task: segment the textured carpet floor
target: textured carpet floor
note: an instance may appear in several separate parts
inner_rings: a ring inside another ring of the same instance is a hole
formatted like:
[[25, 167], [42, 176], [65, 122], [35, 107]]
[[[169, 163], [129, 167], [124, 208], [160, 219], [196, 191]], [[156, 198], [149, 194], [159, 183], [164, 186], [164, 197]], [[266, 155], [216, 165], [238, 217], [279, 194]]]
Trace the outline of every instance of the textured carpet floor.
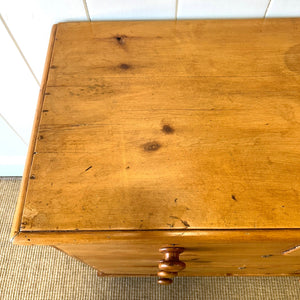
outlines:
[[13, 246], [9, 241], [9, 235], [20, 184], [20, 178], [0, 178], [0, 284], [0, 300], [13, 299], [41, 299], [45, 300], [66, 299], [138, 299], [211, 299], [215, 300], [232, 299], [241, 299], [245, 300], [252, 299], [284, 299], [300, 299], [300, 286], [299, 277], [216, 277], [176, 278], [173, 285], [165, 287], [157, 285], [155, 278], [140, 277], [116, 278], [98, 278], [94, 270], [80, 262], [50, 247], [42, 246]]

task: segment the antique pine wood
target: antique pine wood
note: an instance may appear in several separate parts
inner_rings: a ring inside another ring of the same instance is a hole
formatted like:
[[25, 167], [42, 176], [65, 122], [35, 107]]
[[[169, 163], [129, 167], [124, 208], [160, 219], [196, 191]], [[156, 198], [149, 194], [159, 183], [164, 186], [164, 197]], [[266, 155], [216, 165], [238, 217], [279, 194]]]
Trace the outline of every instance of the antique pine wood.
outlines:
[[35, 121], [11, 236], [14, 243], [26, 245], [52, 245], [94, 267], [102, 274], [131, 275], [156, 275], [162, 255], [159, 251], [162, 247], [184, 247], [179, 259], [187, 265], [178, 276], [211, 275], [300, 275], [300, 269], [300, 69], [300, 19], [269, 19], [265, 20], [234, 20], [64, 23], [53, 26]]

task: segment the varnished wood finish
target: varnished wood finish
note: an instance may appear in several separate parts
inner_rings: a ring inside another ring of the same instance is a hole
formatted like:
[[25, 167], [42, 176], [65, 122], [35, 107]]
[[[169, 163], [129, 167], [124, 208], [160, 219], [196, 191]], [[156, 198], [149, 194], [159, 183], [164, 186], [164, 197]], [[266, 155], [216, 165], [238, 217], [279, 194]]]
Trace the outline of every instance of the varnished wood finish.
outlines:
[[290, 228], [300, 228], [300, 203], [298, 199], [299, 190], [300, 156], [299, 103], [300, 85], [297, 55], [299, 40], [299, 20], [295, 19], [273, 20], [252, 20], [153, 22], [106, 22], [58, 24], [37, 139], [33, 163], [30, 171], [24, 211], [22, 217], [22, 231], [80, 230], [171, 229], [187, 228], [191, 229]]
[[104, 274], [143, 275], [156, 274], [160, 258], [159, 248], [175, 246], [186, 249], [181, 256], [187, 267], [178, 276], [211, 275], [299, 275], [300, 215], [299, 193], [300, 189], [300, 102], [299, 19], [121, 22], [63, 23], [53, 27], [33, 133], [11, 236], [15, 244], [34, 245], [53, 245], [92, 266]]

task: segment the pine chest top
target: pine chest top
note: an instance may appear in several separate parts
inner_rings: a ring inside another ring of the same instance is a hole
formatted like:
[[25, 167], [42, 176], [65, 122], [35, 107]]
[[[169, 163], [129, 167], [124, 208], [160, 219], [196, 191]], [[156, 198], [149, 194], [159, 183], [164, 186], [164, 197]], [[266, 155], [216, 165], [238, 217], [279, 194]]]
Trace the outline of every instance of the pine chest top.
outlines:
[[270, 229], [300, 229], [300, 221], [300, 19], [269, 19], [258, 20], [115, 22], [61, 23], [53, 27], [34, 127], [12, 234], [36, 232], [54, 232], [145, 230]]

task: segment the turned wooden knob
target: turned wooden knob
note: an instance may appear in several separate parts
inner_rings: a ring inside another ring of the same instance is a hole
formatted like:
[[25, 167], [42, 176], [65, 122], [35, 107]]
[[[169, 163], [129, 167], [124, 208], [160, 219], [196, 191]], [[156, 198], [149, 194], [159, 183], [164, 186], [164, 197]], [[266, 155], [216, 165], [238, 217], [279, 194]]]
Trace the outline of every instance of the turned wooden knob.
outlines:
[[185, 263], [180, 261], [168, 261], [162, 260], [159, 265], [159, 269], [168, 272], [176, 272], [176, 273], [184, 269], [185, 267]]
[[174, 281], [172, 279], [166, 278], [159, 278], [158, 281], [159, 284], [164, 285], [168, 285], [172, 283]]
[[175, 277], [179, 274], [176, 272], [177, 273], [173, 272], [160, 271], [156, 274], [161, 278], [168, 278], [170, 279]]
[[164, 254], [164, 259], [160, 261], [159, 266], [158, 265], [160, 271], [157, 274], [159, 278], [158, 281], [159, 284], [166, 285], [170, 284], [174, 281], [171, 279], [175, 277], [179, 274], [177, 273], [182, 270], [186, 267], [185, 263], [179, 260], [179, 256], [184, 250], [184, 248], [180, 247], [166, 247], [159, 249], [160, 250], [158, 251]]

